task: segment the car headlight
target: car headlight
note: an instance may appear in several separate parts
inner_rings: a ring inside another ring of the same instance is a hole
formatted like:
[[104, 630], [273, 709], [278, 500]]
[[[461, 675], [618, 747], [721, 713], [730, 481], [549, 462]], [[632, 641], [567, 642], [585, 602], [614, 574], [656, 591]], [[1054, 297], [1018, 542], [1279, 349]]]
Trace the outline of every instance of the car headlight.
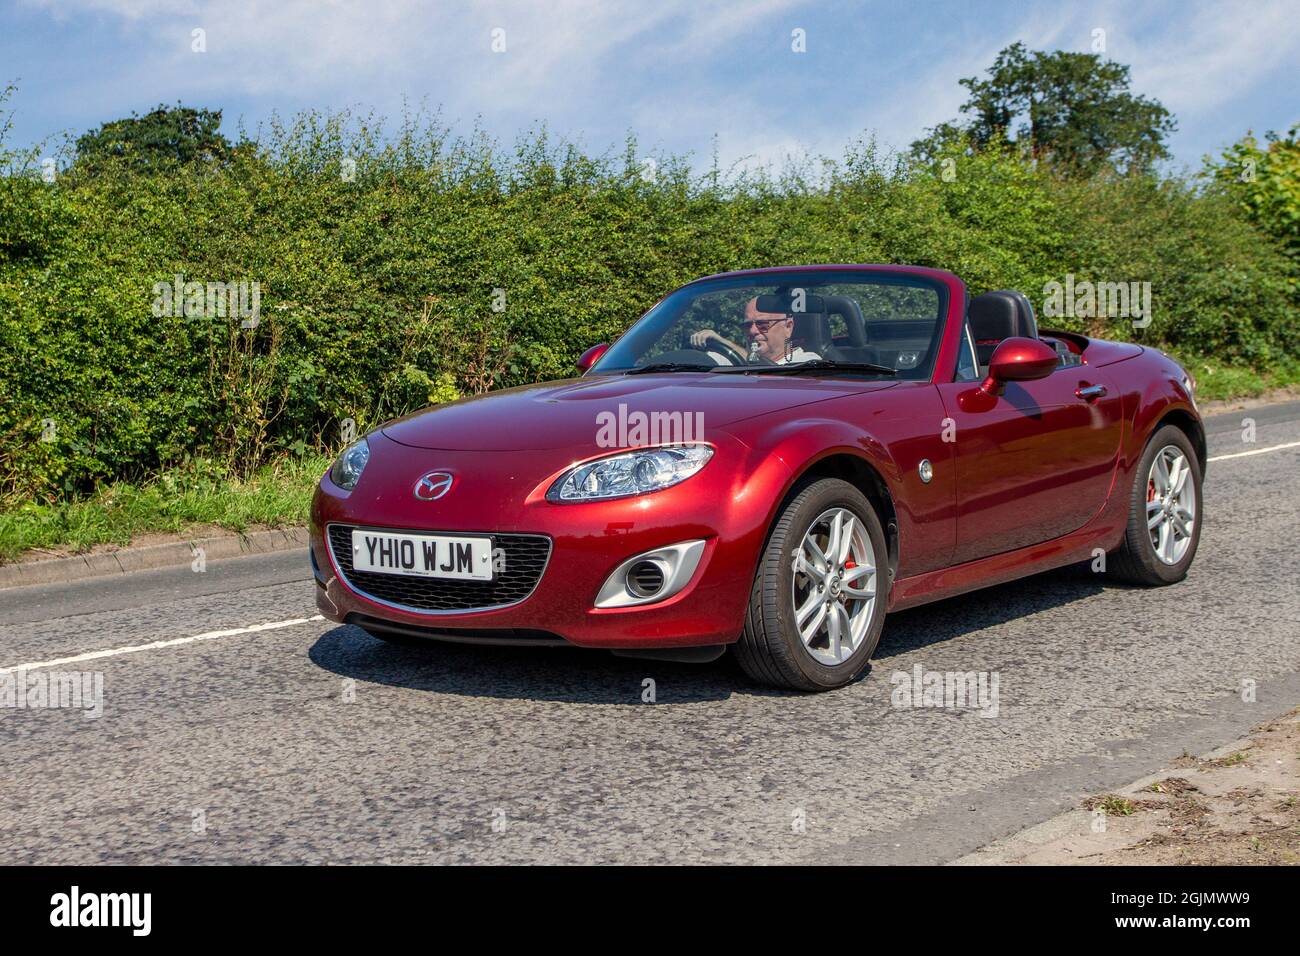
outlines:
[[578, 502], [635, 496], [668, 488], [694, 475], [709, 461], [713, 453], [712, 446], [699, 444], [648, 448], [616, 454], [571, 468], [558, 478], [547, 492], [546, 499], [556, 502]]
[[356, 485], [370, 457], [370, 449], [366, 439], [362, 438], [345, 449], [332, 466], [329, 473], [332, 483], [345, 490], [352, 490]]

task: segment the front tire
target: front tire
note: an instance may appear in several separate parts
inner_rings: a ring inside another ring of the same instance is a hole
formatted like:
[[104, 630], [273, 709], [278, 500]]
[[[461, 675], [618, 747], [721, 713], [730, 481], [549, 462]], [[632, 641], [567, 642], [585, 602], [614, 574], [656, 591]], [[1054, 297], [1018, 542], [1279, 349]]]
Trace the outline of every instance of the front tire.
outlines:
[[889, 575], [884, 532], [873, 505], [855, 486], [838, 479], [820, 479], [799, 490], [777, 518], [764, 549], [755, 578], [741, 638], [734, 647], [741, 668], [754, 680], [771, 686], [802, 691], [826, 691], [847, 685], [862, 672], [879, 642], [885, 615]]
[[1202, 520], [1202, 474], [1196, 452], [1186, 434], [1174, 425], [1165, 425], [1151, 437], [1138, 464], [1130, 494], [1129, 520], [1122, 545], [1108, 556], [1107, 568], [1111, 576], [1126, 582], [1148, 586], [1163, 586], [1183, 580], [1188, 572], [1198, 546]]

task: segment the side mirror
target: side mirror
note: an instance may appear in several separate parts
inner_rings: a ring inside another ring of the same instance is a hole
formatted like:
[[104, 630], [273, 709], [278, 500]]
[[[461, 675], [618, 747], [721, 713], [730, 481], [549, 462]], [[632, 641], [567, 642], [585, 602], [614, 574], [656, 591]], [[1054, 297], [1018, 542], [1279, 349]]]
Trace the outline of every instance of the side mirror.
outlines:
[[988, 376], [980, 387], [985, 393], [1000, 394], [1005, 383], [1015, 381], [1027, 381], [1045, 378], [1055, 370], [1059, 360], [1056, 351], [1039, 340], [1020, 337], [1014, 337], [1003, 340], [996, 348], [990, 359]]
[[610, 346], [606, 343], [599, 343], [586, 350], [578, 359], [576, 364], [579, 372], [585, 374], [603, 355]]

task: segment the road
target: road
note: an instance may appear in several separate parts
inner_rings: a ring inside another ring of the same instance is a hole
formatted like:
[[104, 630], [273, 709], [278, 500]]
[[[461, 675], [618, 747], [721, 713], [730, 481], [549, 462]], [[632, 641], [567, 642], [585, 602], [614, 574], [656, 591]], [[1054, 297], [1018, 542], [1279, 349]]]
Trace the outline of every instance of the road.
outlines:
[[[891, 616], [868, 678], [834, 694], [804, 696], [754, 689], [727, 658], [707, 666], [635, 661], [572, 648], [389, 647], [356, 629], [318, 620], [303, 552], [211, 562], [201, 575], [188, 567], [0, 592], [0, 667], [102, 672], [104, 709], [98, 720], [72, 709], [0, 709], [0, 848], [6, 863], [291, 862], [333, 863], [942, 862], [1076, 805], [1082, 796], [1123, 784], [1182, 752], [1206, 751], [1300, 702], [1300, 402], [1215, 417], [1208, 422], [1213, 457], [1205, 486], [1206, 520], [1199, 555], [1186, 583], [1145, 591], [1109, 584], [1084, 565]], [[891, 706], [891, 674], [927, 671], [985, 671], [999, 676], [999, 713], [990, 719], [969, 708], [908, 709]], [[1255, 443], [1241, 440], [1244, 417], [1255, 419]], [[654, 680], [655, 702], [644, 702], [646, 679]]]

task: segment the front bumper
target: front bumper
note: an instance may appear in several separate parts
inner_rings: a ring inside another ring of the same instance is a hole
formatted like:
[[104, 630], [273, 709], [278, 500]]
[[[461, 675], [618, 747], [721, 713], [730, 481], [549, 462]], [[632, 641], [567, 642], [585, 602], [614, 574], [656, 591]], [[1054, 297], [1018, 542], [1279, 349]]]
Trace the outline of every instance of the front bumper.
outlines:
[[[789, 473], [779, 460], [752, 461], [749, 448], [729, 436], [717, 436], [715, 458], [694, 477], [661, 492], [615, 501], [563, 505], [544, 500], [550, 481], [572, 463], [554, 451], [464, 452], [409, 448], [379, 434], [371, 435], [372, 457], [356, 489], [348, 494], [323, 477], [312, 506], [311, 549], [317, 572], [317, 604], [329, 620], [366, 624], [365, 618], [421, 632], [442, 632], [454, 637], [501, 636], [499, 643], [514, 643], [513, 634], [550, 635], [577, 646], [611, 648], [670, 648], [729, 643], [738, 639], [770, 511]], [[330, 529], [357, 526], [410, 531], [491, 534], [502, 539], [507, 569], [512, 561], [510, 542], [531, 539], [550, 543], [535, 586], [509, 591], [503, 604], [493, 592], [458, 604], [489, 600], [486, 606], [426, 610], [368, 591], [327, 539]], [[687, 586], [661, 602], [638, 606], [596, 608], [597, 595], [611, 572], [632, 555], [692, 539], [704, 539], [704, 552]], [[457, 478], [450, 493], [436, 502], [418, 501], [410, 492], [416, 478], [434, 468], [450, 472]]]

